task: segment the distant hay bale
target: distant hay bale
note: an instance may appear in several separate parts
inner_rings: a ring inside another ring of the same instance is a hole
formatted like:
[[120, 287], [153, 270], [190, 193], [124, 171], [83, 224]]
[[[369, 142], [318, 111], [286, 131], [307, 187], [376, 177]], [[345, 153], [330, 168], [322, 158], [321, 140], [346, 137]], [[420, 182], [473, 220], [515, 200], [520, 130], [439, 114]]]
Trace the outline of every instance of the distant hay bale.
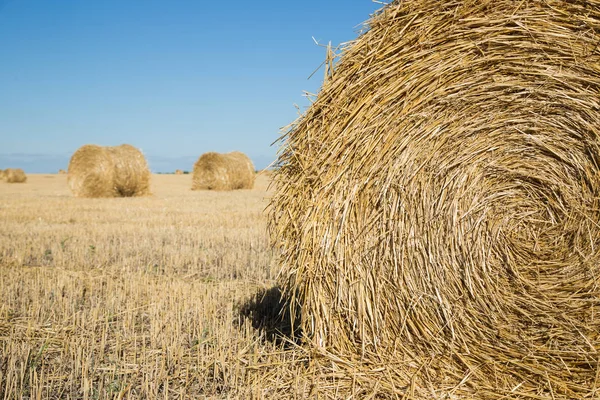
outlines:
[[175, 175], [183, 175], [183, 171], [179, 169], [178, 168], [175, 172]]
[[104, 147], [96, 145], [84, 145], [77, 150], [73, 155], [70, 160], [68, 168], [68, 184], [72, 192], [78, 197], [116, 197], [117, 193], [114, 187], [114, 163], [110, 154]]
[[150, 171], [146, 159], [140, 150], [128, 144], [124, 144], [114, 147], [107, 147], [108, 152], [111, 154], [115, 166], [114, 183], [115, 189], [119, 197], [125, 197], [144, 196], [150, 194]]
[[0, 180], [2, 180], [6, 179], [6, 174], [5, 170], [0, 169]]
[[279, 250], [286, 293], [301, 306], [303, 333], [329, 364], [336, 383], [372, 385], [390, 397], [431, 398], [547, 398], [576, 399], [598, 397], [600, 362], [600, 38], [600, 1], [488, 1], [396, 0], [371, 18], [368, 30], [344, 51], [313, 104], [283, 137], [270, 212], [270, 228]]
[[140, 150], [127, 144], [114, 147], [104, 147], [96, 145], [84, 145], [75, 152], [71, 158], [68, 169], [68, 185], [76, 197], [133, 197], [150, 195], [150, 172], [146, 161]]
[[59, 172], [57, 173], [62, 174], [68, 174], [66, 173], [68, 172], [63, 169], [59, 169]]
[[4, 171], [4, 174], [5, 178], [8, 183], [25, 183], [27, 179], [27, 177], [25, 173], [22, 169], [19, 168], [15, 169], [9, 168]]
[[192, 190], [220, 190], [253, 189], [255, 178], [255, 171], [252, 161], [245, 154], [235, 151], [223, 154], [214, 152], [205, 153], [201, 156], [194, 165]]

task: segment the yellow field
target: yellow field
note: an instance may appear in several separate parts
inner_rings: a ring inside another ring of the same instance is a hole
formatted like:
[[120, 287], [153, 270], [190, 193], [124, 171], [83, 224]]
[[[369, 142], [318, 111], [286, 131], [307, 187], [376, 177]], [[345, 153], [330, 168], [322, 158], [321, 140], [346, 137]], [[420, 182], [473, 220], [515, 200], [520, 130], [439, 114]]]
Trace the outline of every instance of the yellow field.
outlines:
[[[145, 198], [75, 199], [67, 188], [66, 175], [29, 175], [26, 184], [0, 183], [0, 399], [273, 398], [306, 398], [311, 390], [311, 378], [305, 374], [306, 356], [299, 347], [271, 340], [268, 331], [254, 327], [278, 311], [276, 290], [262, 302], [253, 300], [266, 290], [273, 288], [278, 270], [268, 240], [264, 210], [268, 202], [268, 178], [259, 175], [255, 189], [231, 192], [191, 191], [191, 175], [153, 175], [153, 196]], [[290, 329], [283, 324], [275, 328]]]

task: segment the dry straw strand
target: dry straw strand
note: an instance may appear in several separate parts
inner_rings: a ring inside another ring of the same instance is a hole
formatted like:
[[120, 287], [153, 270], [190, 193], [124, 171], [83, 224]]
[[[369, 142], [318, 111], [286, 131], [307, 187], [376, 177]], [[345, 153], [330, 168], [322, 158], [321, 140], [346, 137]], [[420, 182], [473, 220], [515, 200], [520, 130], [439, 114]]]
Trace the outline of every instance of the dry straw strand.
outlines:
[[150, 172], [146, 161], [140, 150], [127, 144], [113, 147], [104, 147], [96, 145], [84, 145], [75, 152], [71, 158], [68, 169], [68, 185], [76, 197], [125, 197], [144, 196], [150, 194]]
[[333, 376], [346, 370], [351, 384], [375, 385], [390, 396], [399, 394], [415, 398], [454, 396], [458, 398], [597, 398], [599, 391], [600, 303], [600, 1], [484, 1], [396, 0], [371, 17], [368, 30], [343, 51], [333, 73], [329, 74], [315, 102], [283, 137], [270, 210], [270, 229], [281, 254], [283, 284], [289, 297], [301, 307], [302, 329]]
[[9, 168], [4, 171], [4, 175], [7, 182], [8, 183], [24, 183], [27, 181], [27, 177], [23, 169], [18, 168], [14, 169], [13, 168]]
[[203, 154], [194, 165], [193, 176], [192, 190], [216, 190], [221, 191], [241, 189], [253, 189], [256, 174], [253, 164], [249, 157], [241, 152], [235, 151], [223, 154], [222, 153], [210, 152]]

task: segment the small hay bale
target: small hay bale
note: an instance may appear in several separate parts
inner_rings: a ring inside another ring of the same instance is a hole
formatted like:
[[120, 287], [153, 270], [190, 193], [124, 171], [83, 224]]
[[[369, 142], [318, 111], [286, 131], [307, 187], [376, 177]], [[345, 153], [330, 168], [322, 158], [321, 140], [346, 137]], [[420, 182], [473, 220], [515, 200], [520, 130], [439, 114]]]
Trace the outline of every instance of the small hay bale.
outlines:
[[16, 169], [9, 168], [4, 171], [5, 178], [8, 183], [25, 183], [27, 179], [27, 177], [23, 169], [18, 168]]
[[63, 169], [59, 169], [58, 174], [68, 174], [66, 173], [68, 172]]
[[183, 171], [179, 169], [178, 168], [175, 172], [175, 175], [183, 175]]
[[[482, 1], [402, 0], [387, 5], [369, 21], [369, 29], [344, 51], [313, 104], [283, 137], [270, 208], [270, 230], [280, 251], [286, 294], [301, 306], [302, 330], [331, 366], [332, 376], [343, 377], [347, 369], [347, 385], [376, 385], [376, 389], [390, 396], [417, 398], [594, 398], [598, 396], [600, 361], [600, 114], [600, 1]], [[361, 368], [368, 363], [382, 368]]]
[[113, 160], [115, 169], [114, 180], [114, 187], [119, 197], [130, 197], [145, 196], [150, 194], [150, 171], [146, 160], [142, 152], [138, 149], [128, 144], [121, 144], [123, 145], [112, 147], [106, 147]]
[[68, 185], [76, 197], [133, 197], [150, 195], [150, 172], [146, 161], [141, 151], [130, 145], [124, 144], [116, 147], [104, 147], [96, 145], [84, 145], [75, 152], [71, 158], [68, 169]]
[[213, 152], [205, 153], [194, 163], [192, 190], [216, 190], [221, 191], [241, 189], [253, 189], [256, 174], [252, 161], [245, 154], [236, 151], [224, 154]]
[[116, 197], [116, 192], [114, 186], [114, 163], [109, 153], [105, 147], [94, 145], [84, 145], [77, 150], [73, 155], [70, 160], [68, 168], [68, 185], [76, 197]]
[[5, 170], [0, 169], [0, 180], [2, 180], [6, 179], [6, 174]]

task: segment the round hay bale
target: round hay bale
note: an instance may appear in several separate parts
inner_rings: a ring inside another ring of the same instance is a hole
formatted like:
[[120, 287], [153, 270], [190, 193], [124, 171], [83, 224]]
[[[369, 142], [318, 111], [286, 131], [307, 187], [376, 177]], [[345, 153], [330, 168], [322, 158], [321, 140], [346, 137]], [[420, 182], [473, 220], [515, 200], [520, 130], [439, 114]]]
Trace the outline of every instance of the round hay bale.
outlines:
[[66, 173], [68, 172], [63, 169], [59, 169], [58, 174], [68, 174]]
[[5, 170], [0, 169], [0, 180], [2, 180], [6, 179], [6, 174]]
[[175, 172], [175, 175], [183, 175], [183, 171], [179, 169], [178, 168]]
[[150, 171], [146, 160], [142, 152], [138, 149], [128, 144], [124, 144], [114, 147], [108, 147], [107, 149], [113, 159], [115, 171], [114, 178], [114, 186], [117, 193], [118, 197], [125, 197], [144, 196], [150, 194]]
[[213, 152], [205, 153], [194, 163], [192, 190], [217, 190], [222, 191], [226, 190], [247, 189], [253, 189], [255, 178], [255, 172], [253, 164], [249, 157], [240, 152], [236, 151], [224, 154]]
[[25, 183], [27, 179], [27, 177], [23, 169], [18, 168], [16, 169], [9, 168], [4, 171], [6, 181], [9, 183]]
[[71, 190], [76, 197], [116, 197], [116, 191], [114, 185], [114, 163], [110, 154], [106, 148], [98, 145], [84, 145], [77, 150], [73, 155], [70, 160], [68, 168], [68, 184]]
[[[354, 359], [380, 362], [387, 373], [364, 378], [397, 395], [418, 381], [423, 391], [411, 394], [418, 398], [440, 398], [453, 394], [459, 398], [592, 398], [598, 395], [600, 362], [600, 18], [600, 1], [482, 1], [402, 0], [391, 3], [369, 21], [370, 29], [344, 50], [334, 70], [329, 74], [315, 102], [283, 137], [270, 212], [270, 224], [275, 243], [279, 246], [287, 295], [301, 307], [303, 333], [340, 368]], [[394, 376], [397, 381], [385, 384], [386, 376]]]
[[125, 144], [114, 147], [104, 147], [96, 145], [84, 145], [75, 152], [71, 158], [68, 169], [68, 185], [76, 197], [128, 197], [149, 195], [150, 172], [143, 154], [133, 146]]

